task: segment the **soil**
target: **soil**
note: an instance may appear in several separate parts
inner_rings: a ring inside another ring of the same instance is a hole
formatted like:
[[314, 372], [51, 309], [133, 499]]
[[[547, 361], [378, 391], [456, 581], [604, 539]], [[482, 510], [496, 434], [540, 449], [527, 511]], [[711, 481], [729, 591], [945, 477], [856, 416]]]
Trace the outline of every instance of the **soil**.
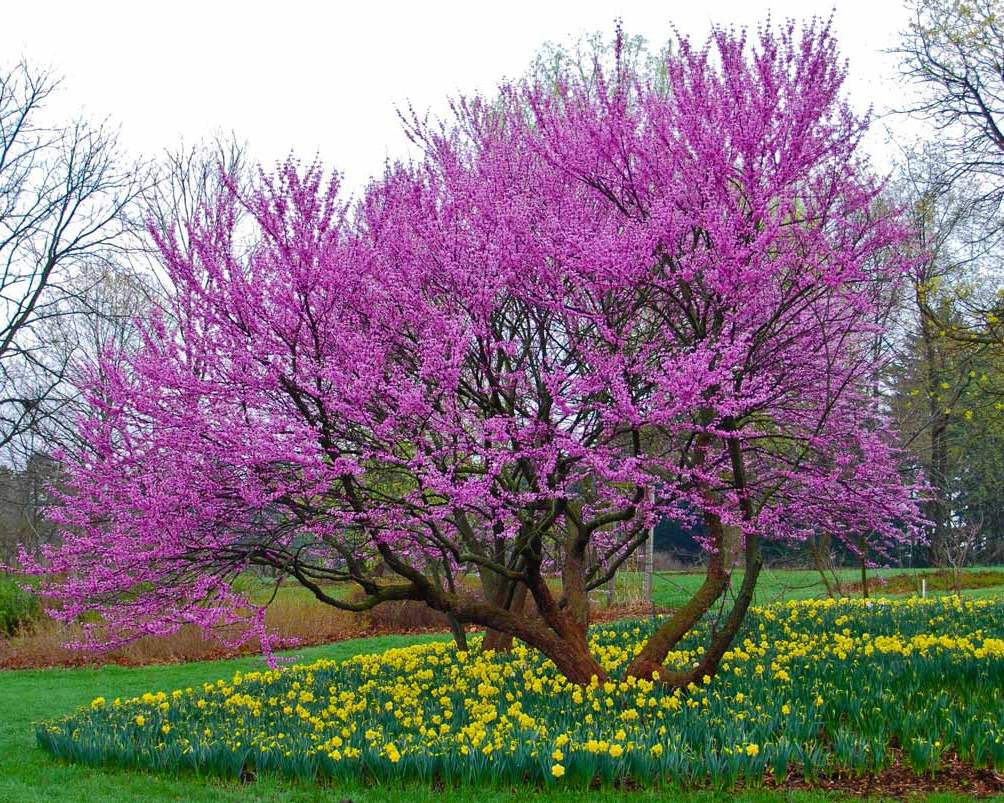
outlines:
[[799, 790], [824, 791], [865, 798], [902, 799], [934, 793], [952, 793], [977, 798], [984, 798], [1004, 793], [1004, 775], [988, 768], [976, 768], [953, 755], [942, 755], [940, 768], [931, 773], [919, 775], [903, 759], [901, 753], [894, 750], [892, 764], [878, 773], [859, 776], [842, 774], [807, 780], [795, 770], [779, 781], [770, 775], [764, 782], [764, 788], [788, 791]]

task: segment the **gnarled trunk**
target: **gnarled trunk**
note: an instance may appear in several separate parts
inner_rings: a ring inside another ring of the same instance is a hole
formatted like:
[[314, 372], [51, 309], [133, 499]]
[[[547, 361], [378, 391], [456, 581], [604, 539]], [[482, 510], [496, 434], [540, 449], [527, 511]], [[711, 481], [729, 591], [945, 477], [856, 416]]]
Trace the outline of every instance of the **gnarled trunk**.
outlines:
[[458, 622], [478, 625], [520, 639], [530, 646], [537, 649], [554, 662], [559, 672], [574, 684], [588, 684], [594, 675], [601, 681], [607, 679], [607, 675], [589, 649], [586, 627], [575, 620], [557, 605], [539, 572], [529, 571], [527, 578], [527, 586], [541, 612], [541, 616], [528, 616], [521, 611], [508, 610], [489, 601], [465, 594], [449, 593], [429, 584], [414, 587], [414, 591], [431, 607], [454, 617]]
[[586, 634], [584, 632], [581, 638], [561, 639], [557, 642], [554, 649], [545, 653], [555, 664], [560, 673], [571, 682], [581, 685], [588, 685], [594, 676], [602, 682], [607, 680], [607, 674], [589, 650]]
[[[528, 615], [526, 608], [528, 593], [526, 585], [522, 583], [518, 583], [510, 596], [505, 593], [506, 589], [501, 589], [496, 593], [495, 603], [517, 614]], [[493, 650], [497, 652], [510, 652], [514, 642], [513, 634], [490, 628], [486, 628], [482, 646], [482, 650]]]
[[651, 678], [652, 672], [661, 673], [666, 656], [693, 628], [728, 588], [731, 576], [731, 570], [741, 541], [739, 528], [723, 525], [719, 517], [710, 514], [706, 519], [715, 549], [709, 558], [705, 579], [692, 597], [655, 631], [629, 666], [627, 673], [636, 677]]
[[762, 558], [759, 547], [759, 537], [750, 534], [747, 538], [744, 577], [732, 608], [721, 627], [713, 631], [710, 642], [696, 665], [682, 671], [672, 671], [659, 664], [636, 665], [638, 660], [629, 667], [628, 673], [637, 677], [656, 678], [663, 683], [675, 687], [684, 687], [691, 683], [699, 683], [706, 676], [713, 676], [717, 670], [722, 658], [733, 642], [744, 621], [753, 597], [756, 584], [762, 565]]
[[[709, 514], [707, 518], [713, 539], [718, 548], [710, 561], [705, 583], [684, 607], [656, 632], [628, 668], [628, 675], [643, 678], [656, 678], [669, 685], [681, 687], [715, 673], [722, 657], [738, 633], [751, 603], [762, 563], [758, 534], [750, 533], [746, 536], [744, 577], [736, 599], [722, 627], [713, 629], [710, 642], [697, 665], [683, 671], [670, 671], [663, 664], [668, 653], [698, 622], [727, 588], [731, 577], [731, 570], [741, 539], [741, 531], [737, 528], [723, 526], [717, 515]], [[739, 494], [743, 520], [748, 523], [754, 521], [754, 507], [746, 493], [748, 486], [741, 446], [734, 436], [725, 440], [731, 463], [734, 487]]]

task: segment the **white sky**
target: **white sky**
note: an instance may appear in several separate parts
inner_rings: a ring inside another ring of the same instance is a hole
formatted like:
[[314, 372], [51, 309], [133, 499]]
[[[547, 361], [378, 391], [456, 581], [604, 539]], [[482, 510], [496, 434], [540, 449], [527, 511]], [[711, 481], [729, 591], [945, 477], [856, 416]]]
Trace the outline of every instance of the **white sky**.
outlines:
[[[325, 163], [343, 172], [350, 190], [381, 171], [385, 159], [403, 156], [408, 149], [394, 110], [410, 101], [417, 110], [444, 114], [446, 97], [461, 92], [490, 91], [501, 79], [520, 75], [545, 41], [565, 43], [585, 33], [612, 32], [614, 19], [620, 17], [628, 34], [641, 34], [654, 45], [664, 43], [672, 25], [700, 39], [712, 22], [754, 25], [769, 13], [776, 20], [835, 14], [835, 29], [851, 70], [847, 91], [856, 106], [881, 112], [902, 102], [903, 89], [895, 80], [895, 58], [881, 51], [894, 45], [909, 16], [900, 0], [689, 0], [615, 0], [472, 2], [361, 0], [354, 2], [161, 2], [31, 2], [8, 0], [0, 18], [0, 69], [23, 57], [64, 76], [63, 92], [52, 110], [68, 114], [82, 110], [90, 119], [107, 119], [120, 128], [120, 143], [134, 155], [154, 155], [160, 150], [232, 130], [249, 142], [253, 157], [270, 163], [293, 151], [306, 159], [318, 152]], [[880, 160], [890, 155], [880, 123], [870, 145]], [[917, 133], [900, 118], [891, 122], [897, 131]]]

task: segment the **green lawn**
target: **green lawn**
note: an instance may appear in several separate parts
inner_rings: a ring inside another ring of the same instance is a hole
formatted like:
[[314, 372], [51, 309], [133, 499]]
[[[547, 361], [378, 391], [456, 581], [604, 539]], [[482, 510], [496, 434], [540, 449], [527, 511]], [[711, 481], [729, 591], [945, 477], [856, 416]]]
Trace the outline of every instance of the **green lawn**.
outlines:
[[[387, 790], [322, 790], [316, 787], [298, 788], [285, 782], [265, 779], [253, 785], [223, 784], [216, 780], [189, 776], [169, 777], [129, 771], [98, 769], [55, 762], [35, 746], [33, 724], [36, 720], [58, 717], [90, 702], [96, 695], [109, 697], [190, 686], [208, 679], [232, 675], [238, 669], [261, 668], [261, 658], [245, 658], [214, 662], [160, 665], [134, 668], [108, 666], [99, 668], [8, 671], [0, 673], [0, 800], [13, 803], [128, 801], [303, 801], [351, 799], [362, 800], [422, 799], [421, 795]], [[308, 659], [321, 657], [344, 658], [365, 651], [374, 652], [440, 636], [386, 636], [294, 651], [293, 655]]]
[[[792, 599], [803, 599], [826, 596], [826, 589], [816, 570], [774, 569], [766, 568], [760, 573], [755, 594], [755, 603], [761, 605]], [[657, 606], [671, 608], [686, 602], [703, 581], [704, 575], [699, 572], [674, 572], [656, 572], [653, 579], [653, 598]], [[870, 569], [868, 573], [871, 596], [905, 596], [902, 594], [887, 594], [879, 580], [885, 577], [923, 573], [931, 571], [896, 568]], [[640, 599], [642, 573], [625, 571], [618, 574], [616, 600]], [[962, 595], [975, 598], [1004, 594], [1004, 584], [987, 588], [963, 589]], [[849, 568], [838, 570], [843, 583], [855, 583], [861, 578], [859, 569]], [[736, 588], [742, 581], [743, 572], [738, 570], [733, 575], [733, 584]], [[595, 598], [601, 607], [605, 599], [604, 591], [598, 591]], [[953, 592], [929, 590], [929, 596], [939, 596]], [[982, 571], [979, 567], [966, 570], [971, 572]]]
[[[756, 604], [766, 604], [791, 599], [803, 599], [826, 596], [826, 589], [817, 571], [810, 569], [765, 569], [761, 572], [756, 591]], [[705, 575], [699, 570], [655, 572], [653, 584], [653, 597], [657, 606], [671, 608], [683, 604], [700, 585]], [[624, 570], [618, 573], [615, 602], [632, 602], [640, 599], [642, 586], [642, 572]], [[931, 572], [931, 569], [884, 568], [867, 570], [871, 596], [904, 596], [886, 592], [881, 582], [882, 578]], [[287, 582], [279, 589], [279, 598], [307, 606], [322, 606], [309, 590], [294, 583]], [[243, 589], [257, 602], [264, 602], [273, 594], [274, 588], [269, 581], [249, 576], [243, 582]], [[963, 596], [981, 597], [1004, 593], [1004, 570], [992, 566], [993, 571], [1000, 572], [1001, 585], [989, 588], [963, 589]], [[844, 584], [858, 583], [861, 571], [855, 567], [837, 570]], [[337, 597], [345, 597], [353, 591], [349, 584], [332, 584], [326, 591]], [[593, 592], [596, 604], [602, 607], [606, 600], [605, 588]], [[737, 569], [733, 575], [735, 588], [741, 583], [743, 572]], [[953, 592], [941, 590], [929, 589], [929, 596], [938, 596]], [[548, 580], [557, 592], [560, 588], [560, 579]], [[983, 571], [982, 567], [972, 567], [963, 571], [972, 572]], [[478, 587], [477, 579], [471, 578], [472, 586]]]
[[[438, 791], [425, 787], [370, 787], [360, 784], [350, 788], [331, 788], [267, 778], [245, 785], [189, 775], [173, 776], [63, 764], [53, 760], [35, 745], [33, 726], [35, 722], [65, 715], [97, 696], [114, 697], [183, 687], [233, 674], [236, 670], [262, 666], [258, 657], [213, 662], [159, 665], [131, 668], [109, 666], [97, 668], [0, 671], [0, 803], [64, 803], [116, 801], [465, 801], [475, 799], [484, 803], [507, 800], [580, 801], [581, 791], [539, 793], [522, 789], [467, 789]], [[722, 795], [711, 793], [674, 794], [657, 791], [596, 794], [596, 799], [641, 801], [666, 800], [700, 801], [729, 800], [765, 801], [769, 800], [818, 801], [835, 799], [821, 794], [794, 793], [782, 795], [762, 792]], [[766, 572], [762, 577], [757, 600], [763, 604], [778, 599], [818, 596], [822, 588], [814, 572]], [[355, 640], [295, 651], [291, 654], [302, 659], [325, 657], [337, 659], [444, 636], [387, 636]], [[699, 574], [662, 573], [655, 580], [655, 596], [660, 605], [676, 605], [701, 582]], [[966, 799], [938, 795], [927, 798], [931, 803]], [[979, 596], [1000, 593], [1000, 589], [992, 588], [968, 592]], [[627, 577], [627, 583], [640, 582], [640, 578]]]
[[[189, 686], [206, 680], [232, 675], [237, 669], [260, 668], [259, 658], [243, 658], [224, 661], [123, 668], [114, 665], [98, 668], [6, 671], [0, 673], [0, 801], [14, 803], [100, 803], [116, 801], [337, 801], [467, 801], [475, 798], [483, 803], [527, 799], [571, 802], [581, 800], [581, 791], [534, 793], [519, 789], [466, 789], [438, 791], [425, 787], [376, 787], [328, 788], [268, 778], [246, 785], [190, 775], [169, 776], [133, 771], [96, 768], [53, 761], [34, 744], [33, 723], [38, 720], [57, 717], [89, 703], [96, 696], [114, 697]], [[305, 659], [324, 657], [337, 659], [444, 636], [382, 636], [293, 651], [292, 655]], [[694, 801], [741, 800], [752, 801], [787, 800], [807, 803], [834, 799], [820, 794], [796, 793], [784, 796], [762, 792], [719, 796], [710, 792], [671, 796], [674, 800]], [[602, 794], [604, 800], [656, 801], [669, 799], [665, 790], [659, 791]]]

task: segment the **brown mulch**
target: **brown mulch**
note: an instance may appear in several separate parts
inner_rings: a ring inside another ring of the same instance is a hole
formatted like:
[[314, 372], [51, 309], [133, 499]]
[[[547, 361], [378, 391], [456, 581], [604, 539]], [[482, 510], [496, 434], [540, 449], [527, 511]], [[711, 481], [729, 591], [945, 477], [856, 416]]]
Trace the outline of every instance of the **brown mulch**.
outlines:
[[864, 798], [902, 799], [934, 793], [952, 793], [977, 798], [985, 798], [1004, 793], [1004, 775], [988, 768], [976, 768], [953, 755], [942, 755], [940, 766], [935, 772], [919, 775], [903, 759], [900, 751], [892, 750], [893, 764], [877, 773], [859, 776], [844, 773], [807, 780], [796, 770], [790, 771], [787, 777], [779, 781], [770, 774], [764, 781], [764, 788], [781, 791], [823, 791]]
[[[785, 778], [778, 779], [769, 773], [761, 782], [752, 784], [742, 783], [722, 794], [734, 797], [740, 792], [763, 790], [782, 793], [798, 791], [827, 793], [844, 797], [883, 800], [906, 800], [935, 793], [959, 795], [975, 799], [992, 797], [1004, 793], [1004, 775], [987, 768], [976, 768], [960, 760], [955, 755], [943, 755], [939, 769], [933, 773], [919, 775], [903, 760], [901, 751], [891, 750], [893, 764], [879, 772], [859, 776], [847, 773], [842, 773], [806, 780], [798, 769], [792, 769]], [[622, 778], [614, 782], [617, 789], [625, 791], [637, 791], [645, 788], [634, 779]], [[603, 785], [598, 775], [590, 787], [595, 790]], [[699, 784], [694, 790], [707, 789]]]
[[661, 616], [672, 612], [672, 609], [650, 605], [640, 602], [620, 605], [607, 608], [595, 608], [590, 611], [590, 623], [609, 622], [625, 619], [643, 619], [652, 615]]

